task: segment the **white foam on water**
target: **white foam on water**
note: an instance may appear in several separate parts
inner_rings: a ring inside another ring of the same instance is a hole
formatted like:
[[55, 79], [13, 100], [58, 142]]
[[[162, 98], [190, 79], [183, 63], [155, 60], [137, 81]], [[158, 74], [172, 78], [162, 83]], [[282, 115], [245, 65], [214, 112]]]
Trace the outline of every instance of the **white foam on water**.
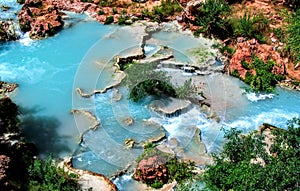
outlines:
[[145, 53], [148, 54], [148, 53], [153, 51], [158, 48], [150, 45], [145, 45], [144, 48]]
[[280, 109], [274, 109], [267, 112], [263, 112], [256, 115], [248, 116], [243, 116], [236, 120], [230, 123], [223, 123], [226, 129], [231, 128], [235, 128], [243, 130], [244, 132], [248, 132], [254, 130], [256, 130], [261, 124], [266, 123], [280, 127], [285, 127], [288, 120], [290, 120], [295, 117], [299, 117], [299, 114], [294, 112], [290, 112], [284, 111]]
[[246, 93], [246, 96], [249, 101], [253, 102], [257, 102], [261, 100], [272, 99], [274, 99], [272, 98], [276, 95], [274, 94], [259, 94], [252, 92], [248, 93]]
[[35, 41], [30, 38], [29, 33], [28, 31], [27, 33], [26, 33], [22, 35], [20, 35], [20, 37], [19, 41], [22, 45], [27, 46], [31, 46]]
[[11, 63], [3, 62], [5, 63], [0, 63], [0, 72], [1, 80], [14, 82], [15, 81], [21, 81], [32, 84], [36, 83], [41, 79], [42, 79], [44, 74], [46, 71], [41, 62], [36, 58], [29, 58], [22, 61], [25, 65], [15, 65]]

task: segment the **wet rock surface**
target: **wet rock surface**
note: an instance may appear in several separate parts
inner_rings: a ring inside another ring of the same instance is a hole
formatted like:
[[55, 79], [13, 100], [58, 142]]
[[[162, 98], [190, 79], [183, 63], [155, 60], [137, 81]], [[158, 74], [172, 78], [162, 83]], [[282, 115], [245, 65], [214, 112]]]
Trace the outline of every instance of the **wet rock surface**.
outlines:
[[0, 42], [3, 41], [9, 41], [16, 40], [18, 37], [15, 32], [15, 29], [13, 23], [10, 21], [1, 21], [0, 19]]

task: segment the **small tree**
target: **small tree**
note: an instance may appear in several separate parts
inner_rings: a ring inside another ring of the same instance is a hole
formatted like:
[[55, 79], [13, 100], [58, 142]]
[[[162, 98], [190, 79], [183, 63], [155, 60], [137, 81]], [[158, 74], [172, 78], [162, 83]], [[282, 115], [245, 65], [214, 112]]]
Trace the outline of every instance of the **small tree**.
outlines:
[[[204, 175], [204, 179], [208, 188], [211, 190], [289, 190], [300, 190], [300, 184], [300, 119], [294, 119], [288, 123], [288, 129], [286, 130], [276, 128], [271, 132], [275, 137], [269, 154], [265, 147], [264, 136], [256, 132], [253, 132], [247, 135], [242, 135], [240, 130], [232, 129], [225, 132], [225, 137], [228, 140], [224, 147], [224, 150], [219, 154], [214, 156], [215, 164], [209, 167]], [[262, 162], [252, 162], [260, 160]]]

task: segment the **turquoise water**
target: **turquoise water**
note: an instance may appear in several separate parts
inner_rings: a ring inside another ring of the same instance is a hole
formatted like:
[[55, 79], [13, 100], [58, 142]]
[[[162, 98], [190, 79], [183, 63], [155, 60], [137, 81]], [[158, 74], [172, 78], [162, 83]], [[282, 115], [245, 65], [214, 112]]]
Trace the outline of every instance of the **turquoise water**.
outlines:
[[38, 41], [32, 41], [27, 38], [20, 41], [12, 42], [1, 44], [0, 61], [0, 75], [2, 80], [18, 83], [20, 86], [13, 98], [22, 109], [24, 125], [24, 133], [29, 139], [37, 144], [41, 152], [47, 154], [52, 153], [55, 155], [64, 155], [69, 154], [76, 148], [78, 140], [79, 133], [75, 125], [73, 117], [69, 112], [72, 107], [72, 92], [74, 77], [82, 59], [92, 45], [104, 36], [114, 30], [114, 26], [103, 26], [94, 21], [85, 22], [83, 16], [81, 21], [72, 27], [62, 31], [54, 37]]
[[[186, 112], [168, 119], [149, 110], [146, 106], [158, 98], [149, 97], [139, 103], [134, 103], [128, 100], [126, 96], [129, 92], [124, 88], [118, 88], [122, 97], [120, 101], [114, 101], [112, 97], [115, 90], [110, 90], [106, 93], [88, 98], [83, 98], [76, 93], [75, 89], [79, 87], [85, 92], [91, 92], [95, 89], [102, 89], [115, 78], [114, 69], [110, 60], [121, 51], [139, 44], [140, 37], [128, 27], [102, 25], [83, 16], [73, 15], [68, 21], [71, 27], [63, 30], [55, 36], [44, 40], [31, 41], [26, 34], [19, 41], [0, 44], [0, 72], [1, 80], [18, 83], [20, 86], [12, 98], [21, 107], [24, 134], [28, 140], [35, 142], [43, 156], [52, 153], [58, 157], [73, 155], [74, 166], [112, 176], [117, 170], [122, 170], [128, 163], [133, 161], [143, 151], [139, 148], [130, 150], [125, 148], [124, 143], [125, 139], [132, 138], [139, 142], [158, 134], [162, 131], [166, 132], [168, 139], [173, 138], [178, 139], [179, 145], [183, 147], [188, 146], [195, 133], [194, 127], [201, 129], [201, 137], [209, 152], [219, 151], [222, 147], [223, 139], [222, 127], [229, 128], [236, 127], [246, 132], [256, 129], [264, 122], [285, 127], [287, 120], [300, 115], [300, 93], [277, 88], [278, 95], [267, 95], [263, 96], [247, 94], [243, 94], [240, 87], [245, 85], [236, 79], [220, 74], [199, 78], [208, 84], [208, 91], [211, 95], [213, 101], [212, 105], [221, 118], [220, 123], [207, 119], [206, 115], [200, 112], [199, 107], [194, 105]], [[210, 48], [209, 41], [201, 39], [195, 40], [192, 36], [175, 33], [160, 32], [154, 35], [151, 43], [165, 45], [175, 48], [180, 52], [185, 52], [194, 47]], [[102, 125], [96, 130], [89, 130], [90, 123], [85, 116], [75, 117], [70, 113], [70, 109], [82, 109], [87, 110], [94, 114]], [[130, 117], [134, 118], [135, 123], [128, 127], [123, 121]], [[162, 125], [163, 129], [155, 125], [146, 126], [145, 121], [150, 120]], [[177, 57], [184, 60], [189, 59], [178, 52]], [[150, 53], [155, 50], [152, 45], [147, 47]], [[190, 78], [186, 74], [180, 73], [185, 79]], [[81, 134], [83, 142], [78, 145]], [[125, 177], [121, 185], [129, 180]]]

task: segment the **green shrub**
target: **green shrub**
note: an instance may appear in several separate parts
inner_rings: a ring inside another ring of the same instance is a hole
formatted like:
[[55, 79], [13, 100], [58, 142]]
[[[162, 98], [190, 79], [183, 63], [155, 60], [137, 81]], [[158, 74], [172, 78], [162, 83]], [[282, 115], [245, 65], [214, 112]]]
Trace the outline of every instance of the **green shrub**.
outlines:
[[160, 5], [158, 6], [154, 6], [151, 12], [150, 13], [149, 9], [144, 9], [142, 12], [143, 16], [148, 18], [152, 20], [152, 21], [161, 22], [166, 21], [167, 19], [167, 17], [174, 15], [182, 11], [182, 7], [178, 3], [178, 1], [174, 0], [162, 0]]
[[291, 18], [289, 20], [289, 24], [287, 27], [287, 35], [288, 33], [286, 48], [288, 50], [290, 58], [297, 64], [299, 61], [300, 63], [300, 31], [300, 10], [297, 10], [296, 12], [292, 14]]
[[236, 50], [233, 48], [229, 46], [221, 46], [219, 49], [219, 50], [221, 54], [225, 54], [230, 57], [234, 54]]
[[112, 13], [114, 14], [118, 14], [118, 12], [116, 8], [114, 8], [116, 7], [112, 8]]
[[79, 187], [77, 183], [77, 176], [74, 174], [70, 174], [66, 172], [62, 169], [58, 168], [53, 164], [52, 159], [51, 157], [44, 161], [37, 159], [35, 160], [33, 165], [29, 167], [29, 190], [58, 190], [71, 191], [78, 190]]
[[[210, 166], [203, 176], [207, 187], [210, 190], [292, 190], [299, 190], [300, 186], [299, 182], [300, 178], [300, 165], [299, 161], [300, 151], [300, 119], [294, 119], [288, 123], [288, 130], [276, 129], [272, 130], [274, 145], [273, 143], [270, 149], [270, 153], [277, 153], [271, 155], [267, 152], [265, 147], [264, 136], [256, 132], [253, 132], [247, 135], [241, 135], [241, 131], [235, 129], [231, 129], [225, 132], [225, 137], [227, 141], [221, 153], [213, 156], [214, 158], [214, 165]], [[262, 160], [264, 165], [261, 163], [255, 163], [250, 161], [258, 158]]]
[[101, 8], [98, 12], [98, 14], [99, 16], [105, 14], [105, 13]]
[[114, 17], [112, 16], [108, 16], [106, 19], [104, 24], [110, 24], [114, 22]]
[[150, 184], [148, 185], [153, 188], [158, 189], [163, 187], [164, 183], [158, 180], [154, 180], [156, 181]]
[[[118, 23], [119, 25], [123, 25], [127, 23], [125, 22], [130, 18], [126, 16], [121, 16], [119, 17], [118, 18]], [[125, 67], [124, 69], [126, 69]], [[127, 65], [127, 67], [128, 67], [128, 66]]]
[[[241, 61], [241, 65], [247, 70], [252, 69], [254, 70], [256, 74], [252, 75], [250, 71], [247, 71], [245, 78], [243, 81], [247, 84], [250, 85], [251, 90], [257, 92], [274, 92], [274, 89], [278, 81], [284, 80], [285, 76], [273, 74], [272, 71], [273, 67], [275, 66], [275, 62], [270, 60], [265, 63], [264, 61], [260, 59], [255, 55], [251, 63], [248, 63], [244, 61]], [[235, 70], [230, 73], [232, 76], [240, 78], [240, 76], [237, 70]]]
[[269, 29], [269, 21], [264, 17], [262, 13], [259, 14], [255, 16], [250, 16], [249, 14], [245, 13], [242, 18], [236, 19], [231, 19], [231, 21], [235, 37], [236, 36], [240, 36], [244, 37], [248, 39], [254, 38], [258, 40], [260, 43], [265, 42], [266, 42], [264, 35]]
[[230, 72], [230, 74], [231, 76], [235, 77], [240, 78], [240, 75], [237, 69], [236, 69]]
[[213, 35], [219, 38], [224, 39], [231, 35], [232, 31], [231, 32], [231, 27], [228, 21], [226, 18], [230, 12], [230, 8], [228, 4], [223, 0], [208, 0], [204, 3], [201, 3], [201, 7], [200, 5], [199, 10], [197, 13], [196, 18], [195, 25], [200, 27], [200, 29], [194, 32], [195, 35], [202, 33], [206, 36], [210, 37]]
[[245, 82], [247, 84], [251, 84], [251, 83], [254, 79], [254, 75], [251, 74], [251, 72], [247, 71], [245, 75], [244, 83]]
[[272, 31], [273, 32], [275, 37], [281, 42], [285, 42], [286, 40], [286, 31], [282, 28], [276, 28], [272, 29]]
[[194, 168], [194, 163], [190, 162], [186, 163], [184, 162], [180, 162], [176, 159], [178, 158], [176, 158], [169, 160], [167, 163], [168, 176], [169, 180], [175, 180], [180, 183], [181, 182], [186, 179], [190, 178], [194, 175], [192, 172], [192, 171]]
[[242, 59], [241, 64], [243, 68], [248, 70], [252, 68], [251, 67], [249, 63], [243, 60]]

